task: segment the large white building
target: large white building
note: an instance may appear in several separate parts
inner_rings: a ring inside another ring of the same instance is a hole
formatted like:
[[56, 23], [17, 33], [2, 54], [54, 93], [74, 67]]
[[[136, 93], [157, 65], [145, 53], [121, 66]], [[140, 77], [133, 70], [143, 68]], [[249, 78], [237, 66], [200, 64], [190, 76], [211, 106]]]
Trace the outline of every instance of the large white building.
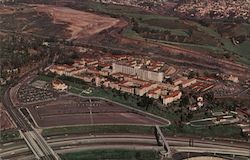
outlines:
[[119, 72], [131, 75], [135, 75], [140, 79], [148, 81], [153, 81], [162, 82], [164, 77], [164, 76], [163, 72], [156, 72], [145, 70], [138, 68], [132, 68], [134, 67], [119, 64], [113, 63], [112, 65], [113, 69], [113, 73], [117, 73]]

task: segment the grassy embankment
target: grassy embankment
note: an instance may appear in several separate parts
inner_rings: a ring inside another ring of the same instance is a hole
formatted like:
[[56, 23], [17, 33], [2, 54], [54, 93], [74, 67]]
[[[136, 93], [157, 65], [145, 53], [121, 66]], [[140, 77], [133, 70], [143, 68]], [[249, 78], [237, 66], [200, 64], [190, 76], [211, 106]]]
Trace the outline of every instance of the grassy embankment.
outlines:
[[[102, 134], [131, 134], [150, 135], [154, 135], [154, 127], [146, 126], [136, 126], [116, 125], [99, 125], [95, 126], [80, 126], [68, 127], [48, 128], [43, 130], [42, 135], [45, 136], [61, 135], [68, 134], [95, 135]], [[190, 126], [186, 126], [180, 127], [172, 125], [170, 126], [161, 128], [164, 135], [171, 136], [177, 135], [178, 136], [199, 137], [203, 137], [224, 138], [241, 139], [241, 131], [239, 127], [233, 126], [232, 125], [228, 126], [223, 125], [213, 126], [209, 128], [204, 127], [198, 128]]]
[[0, 97], [3, 96], [4, 92], [5, 92], [6, 86], [0, 86]]
[[61, 158], [64, 160], [93, 160], [106, 159], [125, 160], [146, 160], [144, 159], [151, 160], [160, 160], [160, 157], [158, 153], [154, 151], [140, 150], [142, 151], [135, 150], [131, 150], [113, 149], [105, 149], [101, 150], [90, 150], [72, 153], [69, 153], [61, 155]]
[[21, 138], [19, 132], [16, 130], [7, 130], [5, 131], [0, 131], [0, 143], [2, 143], [12, 141], [17, 140]]

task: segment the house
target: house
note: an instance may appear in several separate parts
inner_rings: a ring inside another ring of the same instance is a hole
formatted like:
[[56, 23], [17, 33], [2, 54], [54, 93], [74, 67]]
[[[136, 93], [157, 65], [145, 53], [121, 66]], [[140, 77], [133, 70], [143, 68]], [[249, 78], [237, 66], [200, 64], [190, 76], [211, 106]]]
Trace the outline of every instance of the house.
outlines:
[[181, 77], [175, 80], [173, 81], [175, 82], [173, 82], [175, 86], [177, 86], [181, 84], [189, 78], [186, 77]]
[[230, 75], [228, 78], [228, 80], [234, 82], [235, 83], [239, 83], [239, 80], [237, 76]]
[[65, 91], [68, 87], [66, 84], [59, 80], [53, 80], [52, 83], [52, 87], [56, 90]]
[[198, 81], [194, 78], [190, 79], [189, 79], [182, 82], [182, 87], [185, 88], [191, 86], [191, 85], [196, 83]]
[[161, 90], [163, 90], [159, 87], [156, 88], [151, 90], [147, 93], [147, 96], [150, 98], [159, 99], [159, 98], [161, 94]]
[[83, 68], [85, 67], [85, 61], [81, 59], [82, 60], [75, 60], [73, 65], [74, 67]]
[[98, 65], [98, 61], [94, 59], [85, 59], [85, 62], [87, 66], [93, 66], [97, 67]]
[[166, 105], [171, 103], [180, 99], [182, 95], [182, 92], [178, 90], [179, 91], [173, 91], [168, 94], [169, 95], [163, 96], [162, 95], [163, 103], [164, 104]]
[[143, 85], [142, 85], [136, 88], [135, 91], [136, 95], [142, 96], [148, 92], [148, 91], [153, 89], [156, 88], [157, 88], [157, 84], [154, 84], [148, 83]]
[[50, 71], [53, 73], [57, 73], [55, 74], [61, 75], [72, 76], [72, 71], [76, 70], [76, 69], [75, 67], [64, 64], [65, 65], [55, 65], [50, 68]]
[[120, 89], [120, 91], [132, 94], [136, 93], [135, 92], [135, 90], [133, 86], [121, 85], [119, 85]]
[[99, 71], [94, 67], [89, 67], [91, 68], [88, 68], [86, 72], [92, 74], [94, 74], [99, 75]]

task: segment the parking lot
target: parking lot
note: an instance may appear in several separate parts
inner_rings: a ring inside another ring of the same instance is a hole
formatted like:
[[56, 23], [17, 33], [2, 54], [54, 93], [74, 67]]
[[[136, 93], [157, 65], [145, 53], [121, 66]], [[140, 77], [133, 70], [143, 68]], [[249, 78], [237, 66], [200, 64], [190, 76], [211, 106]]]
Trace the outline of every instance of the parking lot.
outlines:
[[167, 125], [169, 121], [158, 118], [159, 117], [150, 116], [144, 113], [136, 111], [132, 109], [126, 108], [120, 105], [106, 101], [97, 99], [88, 99], [69, 96], [67, 97], [59, 98], [55, 101], [40, 105], [32, 106], [32, 105], [28, 107], [32, 114], [35, 120], [40, 127], [46, 127], [68, 125], [79, 125], [102, 124], [129, 124], [142, 125], [140, 124], [147, 125]]
[[18, 91], [17, 97], [18, 99], [21, 103], [29, 103], [43, 101], [52, 99], [56, 97], [57, 95], [58, 94], [54, 92], [46, 89], [36, 88], [32, 86], [26, 85], [27, 86], [22, 86]]

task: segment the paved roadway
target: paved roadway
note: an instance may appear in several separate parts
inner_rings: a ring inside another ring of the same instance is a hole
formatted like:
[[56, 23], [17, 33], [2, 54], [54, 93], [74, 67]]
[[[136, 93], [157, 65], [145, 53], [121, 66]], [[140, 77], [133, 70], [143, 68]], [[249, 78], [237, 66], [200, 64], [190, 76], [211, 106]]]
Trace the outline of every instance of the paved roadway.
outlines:
[[13, 84], [8, 87], [5, 92], [3, 98], [2, 102], [6, 109], [9, 114], [14, 121], [20, 132], [22, 137], [23, 137], [31, 150], [35, 155], [37, 159], [52, 160], [56, 160], [60, 159], [58, 155], [54, 152], [43, 138], [33, 127], [25, 118], [19, 110], [14, 106], [10, 97], [11, 97], [10, 93], [11, 89], [15, 87], [15, 85], [19, 86], [20, 84], [24, 83], [27, 78], [29, 78], [29, 76], [24, 74], [23, 78], [20, 78], [20, 82], [17, 84]]
[[[164, 149], [158, 146], [156, 140], [154, 136], [130, 135], [122, 134], [124, 135], [115, 135], [107, 135], [85, 136], [78, 136], [66, 137], [56, 136], [47, 138], [47, 141], [51, 147], [59, 153], [63, 153], [74, 152], [83, 150], [98, 149], [125, 149], [150, 150], [154, 150], [159, 151]], [[189, 140], [185, 138], [167, 138], [168, 143], [170, 144], [172, 148], [179, 152], [185, 152], [208, 153], [224, 154], [231, 155], [250, 156], [248, 143], [240, 144], [231, 144], [220, 142], [206, 141], [198, 140], [194, 140], [194, 146], [190, 147], [189, 144]], [[0, 151], [0, 155], [4, 158], [12, 159], [16, 159], [16, 156], [21, 157], [26, 160], [32, 157], [28, 152], [29, 150], [25, 145], [19, 144], [19, 146], [15, 146], [11, 148], [6, 148]]]

